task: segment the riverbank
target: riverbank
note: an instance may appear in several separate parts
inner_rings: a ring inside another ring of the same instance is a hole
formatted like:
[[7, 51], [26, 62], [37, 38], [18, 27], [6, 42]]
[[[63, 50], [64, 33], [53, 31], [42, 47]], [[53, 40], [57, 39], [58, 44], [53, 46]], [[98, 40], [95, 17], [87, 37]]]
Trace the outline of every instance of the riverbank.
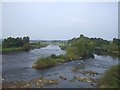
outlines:
[[104, 75], [100, 78], [98, 86], [101, 88], [119, 88], [120, 80], [120, 76], [119, 78], [120, 72], [119, 67], [120, 69], [120, 64], [118, 65], [113, 66], [108, 70], [106, 71]]
[[108, 55], [113, 57], [117, 57], [120, 58], [120, 51], [111, 51], [111, 52], [100, 50], [95, 50], [94, 53], [100, 55]]
[[15, 53], [23, 51], [21, 47], [14, 47], [10, 48], [1, 48], [0, 51], [3, 55], [4, 54]]
[[[3, 80], [3, 84], [10, 85], [5, 87], [21, 87], [21, 88], [30, 83], [30, 81], [39, 79], [39, 77], [43, 77], [48, 80], [57, 80], [58, 82], [59, 83], [55, 84], [46, 85], [40, 88], [94, 88], [98, 87], [96, 86], [99, 79], [104, 73], [104, 71], [108, 70], [111, 66], [117, 64], [118, 62], [117, 58], [113, 58], [109, 56], [101, 56], [95, 55], [95, 58], [91, 58], [78, 60], [73, 60], [66, 62], [62, 63], [58, 63], [60, 64], [50, 68], [49, 68], [37, 70], [32, 68], [32, 63], [35, 62], [36, 59], [41, 56], [41, 57], [45, 56], [46, 57], [52, 54], [61, 55], [61, 54], [63, 55], [66, 53], [57, 46], [51, 46], [53, 45], [40, 49], [35, 49], [30, 51], [32, 52], [27, 52], [15, 54], [11, 54], [3, 55], [3, 71], [2, 75]], [[37, 82], [31, 85], [34, 85], [32, 86], [33, 88], [35, 84], [36, 85], [35, 88], [37, 88]], [[55, 55], [51, 56], [54, 57], [54, 56]], [[41, 87], [41, 84], [40, 85]]]
[[30, 43], [29, 45], [22, 47], [18, 47], [4, 48], [0, 48], [0, 53], [5, 54], [15, 53], [29, 51], [35, 49], [39, 49], [47, 46], [49, 44], [45, 44], [35, 43]]

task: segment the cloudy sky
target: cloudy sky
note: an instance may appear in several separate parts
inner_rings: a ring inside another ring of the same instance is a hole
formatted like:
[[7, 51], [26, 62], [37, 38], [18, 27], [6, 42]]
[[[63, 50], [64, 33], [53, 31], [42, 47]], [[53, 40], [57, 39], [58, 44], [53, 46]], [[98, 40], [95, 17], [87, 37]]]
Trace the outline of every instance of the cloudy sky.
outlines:
[[15, 37], [20, 36], [20, 37], [28, 35], [31, 39], [50, 40], [54, 40], [52, 39], [59, 40], [66, 40], [70, 39], [74, 37], [79, 37], [80, 34], [84, 34], [85, 36], [92, 37], [98, 37], [103, 38], [108, 40], [112, 40], [112, 38], [117, 37], [118, 37], [118, 3], [116, 2], [101, 2], [103, 3], [97, 2], [86, 2], [82, 3], [82, 2], [75, 3], [71, 2], [64, 3], [56, 2], [58, 3], [52, 2], [43, 3], [41, 2], [37, 3], [31, 2], [12, 2], [14, 3], [7, 2], [2, 4], [2, 23], [3, 25], [2, 38], [5, 38], [10, 36]]

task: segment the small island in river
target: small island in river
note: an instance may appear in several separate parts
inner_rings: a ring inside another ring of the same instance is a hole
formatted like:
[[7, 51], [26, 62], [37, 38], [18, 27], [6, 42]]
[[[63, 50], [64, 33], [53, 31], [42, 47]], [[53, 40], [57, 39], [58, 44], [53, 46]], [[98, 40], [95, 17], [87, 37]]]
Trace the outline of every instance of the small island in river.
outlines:
[[[96, 56], [93, 54], [104, 55], [110, 55], [113, 57], [119, 57], [118, 53], [116, 53], [120, 50], [116, 47], [120, 45], [119, 39], [114, 38], [112, 42], [107, 41], [100, 38], [90, 38], [83, 36], [85, 35], [80, 35], [80, 37], [71, 39], [72, 40], [64, 41], [52, 41], [50, 42], [56, 44], [63, 50], [67, 52], [62, 55], [58, 55], [55, 53], [45, 57], [40, 57], [33, 63], [32, 68], [38, 70], [44, 70], [52, 68], [59, 66], [64, 65], [67, 63], [77, 62], [76, 63], [77, 66], [71, 67], [71, 72], [75, 75], [71, 76], [73, 77], [70, 81], [66, 75], [58, 74], [56, 71], [55, 75], [56, 75], [59, 77], [55, 79], [51, 79], [43, 76], [43, 77], [38, 78], [27, 81], [23, 81], [7, 82], [3, 82], [3, 88], [7, 87], [8, 88], [39, 88], [52, 86], [57, 85], [59, 85], [60, 82], [59, 79], [71, 82], [72, 83], [76, 81], [81, 82], [87, 83], [91, 83], [91, 86], [94, 87], [109, 87], [109, 85], [112, 86], [110, 87], [119, 87], [116, 85], [119, 81], [118, 74], [118, 65], [114, 66], [110, 70], [106, 72], [104, 76], [101, 76], [102, 74], [94, 70], [83, 70], [81, 69], [87, 67], [85, 63], [84, 63], [85, 61], [93, 58], [93, 61]], [[41, 48], [40, 50], [47, 50], [46, 47], [52, 47], [47, 44], [47, 43], [43, 45], [44, 47], [43, 49], [40, 47], [39, 46], [43, 42], [31, 42], [33, 43], [27, 42], [28, 46], [30, 45], [30, 48], [26, 50], [23, 50], [22, 48], [22, 52], [26, 52], [27, 51], [29, 52], [35, 49], [36, 47], [36, 50], [40, 48]], [[112, 80], [114, 77], [114, 80], [109, 84], [110, 83], [107, 84], [103, 84], [109, 81], [111, 81], [110, 76], [111, 76]], [[94, 77], [98, 76], [97, 75], [102, 77], [98, 79], [92, 78]], [[5, 44], [3, 48], [11, 48], [11, 47], [5, 47]], [[4, 40], [9, 40], [13, 39], [14, 38], [8, 39], [10, 38]], [[80, 72], [82, 76], [78, 76]], [[100, 66], [96, 66], [98, 67], [99, 70], [100, 68]], [[3, 55], [8, 55], [4, 53], [3, 53]], [[53, 75], [47, 75], [51, 77]], [[8, 45], [9, 46], [10, 43], [7, 43]], [[15, 47], [14, 45], [13, 43], [13, 47]], [[114, 84], [112, 85], [110, 85], [112, 83]], [[29, 47], [24, 47], [27, 48]], [[6, 41], [2, 41], [4, 42]], [[99, 45], [98, 43], [99, 41]], [[34, 49], [33, 47], [34, 45]], [[52, 50], [51, 48], [50, 50]], [[11, 53], [13, 53], [12, 51]], [[4, 57], [3, 58], [4, 60]]]

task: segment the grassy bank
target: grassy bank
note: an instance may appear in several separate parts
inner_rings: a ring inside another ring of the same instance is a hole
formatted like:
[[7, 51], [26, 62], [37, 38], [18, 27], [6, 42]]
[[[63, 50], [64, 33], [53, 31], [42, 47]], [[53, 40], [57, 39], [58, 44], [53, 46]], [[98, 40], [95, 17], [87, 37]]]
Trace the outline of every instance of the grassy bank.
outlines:
[[0, 51], [1, 52], [4, 54], [7, 53], [11, 53], [18, 52], [22, 51], [22, 48], [20, 47], [13, 47], [11, 48], [1, 48]]
[[48, 57], [46, 58], [42, 58], [38, 59], [36, 63], [34, 63], [33, 68], [38, 69], [46, 68], [49, 67], [53, 66], [57, 64], [57, 60], [54, 58]]
[[9, 53], [11, 53], [23, 51], [28, 51], [32, 49], [39, 48], [47, 46], [48, 45], [40, 42], [36, 42], [30, 43], [30, 39], [29, 36], [25, 36], [27, 37], [19, 37], [15, 38], [13, 37], [9, 37], [5, 39], [2, 40], [2, 43], [0, 43], [0, 52], [4, 54]]
[[53, 54], [53, 55], [50, 56], [45, 58], [40, 58], [33, 64], [33, 68], [38, 69], [46, 68], [51, 67], [57, 65], [61, 63], [67, 62], [72, 60], [79, 59], [77, 57], [73, 56], [65, 55], [61, 55], [57, 56]]
[[120, 75], [119, 77], [120, 73], [120, 69], [117, 68], [120, 68], [120, 64], [118, 65], [113, 66], [107, 71], [106, 72], [103, 77], [102, 76], [99, 83], [99, 87], [102, 88], [118, 88], [118, 87], [120, 84]]
[[2, 48], [1, 46], [0, 51], [2, 54], [13, 53], [24, 51], [28, 51], [32, 49], [40, 48], [45, 47], [48, 45], [46, 44], [39, 44], [39, 45], [35, 43], [33, 46], [33, 43], [31, 44], [28, 43], [26, 44], [22, 47], [11, 47], [7, 48], [7, 47]]

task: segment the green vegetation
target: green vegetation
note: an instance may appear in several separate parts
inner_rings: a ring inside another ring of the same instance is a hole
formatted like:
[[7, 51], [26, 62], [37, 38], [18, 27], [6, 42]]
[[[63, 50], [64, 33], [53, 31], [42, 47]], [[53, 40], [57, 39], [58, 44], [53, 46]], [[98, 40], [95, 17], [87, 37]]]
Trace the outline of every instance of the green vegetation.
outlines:
[[94, 58], [94, 54], [93, 56], [94, 53], [99, 54], [109, 54], [109, 55], [111, 54], [115, 56], [117, 55], [118, 57], [118, 53], [120, 49], [118, 49], [118, 46], [120, 46], [120, 41], [119, 39], [115, 39], [115, 37], [112, 42], [105, 40], [104, 40], [100, 38], [90, 38], [83, 36], [85, 35], [80, 35], [80, 37], [71, 39], [72, 40], [68, 40], [66, 44], [66, 42], [60, 45], [61, 49], [66, 50], [67, 53], [64, 55], [57, 56], [53, 55], [50, 55], [52, 56], [46, 58], [42, 58], [38, 59], [38, 61], [34, 64], [34, 68], [39, 69], [41, 68], [53, 66], [59, 63], [67, 62], [67, 61], [80, 59], [83, 58]]
[[55, 65], [60, 61], [62, 61], [57, 57], [59, 56], [54, 55], [50, 55], [52, 56], [44, 58], [40, 58], [37, 60], [38, 61], [34, 63], [33, 68], [38, 69], [50, 67]]
[[100, 80], [99, 85], [100, 88], [118, 88], [120, 84], [120, 75], [119, 77], [120, 73], [120, 69], [118, 68], [120, 68], [120, 64], [118, 65], [112, 66], [105, 74]]
[[2, 43], [2, 47], [5, 48], [19, 47], [22, 47], [24, 44], [29, 43], [29, 39], [31, 39], [27, 36], [28, 37], [22, 37], [24, 38], [19, 37], [15, 38], [9, 37], [8, 38], [3, 40]]
[[66, 44], [61, 44], [63, 45], [59, 45], [59, 46], [62, 50], [66, 50], [68, 45]]
[[22, 37], [24, 38], [20, 37], [15, 38], [9, 37], [8, 38], [3, 40], [2, 43], [2, 48], [0, 48], [0, 50], [3, 54], [6, 53], [10, 53], [24, 51], [28, 51], [35, 48], [40, 48], [48, 45], [46, 44], [41, 44], [40, 42], [36, 43], [30, 43], [30, 39], [27, 35], [27, 37]]
[[101, 46], [96, 48], [95, 53], [100, 54], [105, 54], [110, 55], [116, 57], [120, 57], [120, 53], [119, 55], [120, 49], [120, 39], [118, 39], [114, 38], [113, 41], [112, 41], [107, 45], [106, 46], [103, 42], [103, 46], [102, 44]]
[[33, 64], [33, 68], [38, 69], [40, 69], [54, 66], [60, 63], [68, 62], [69, 61], [74, 59], [70, 59], [72, 58], [66, 55], [61, 55], [57, 56], [53, 54], [51, 56], [44, 58], [40, 58]]
[[49, 44], [47, 44], [39, 42], [33, 42], [35, 43], [31, 43], [30, 42], [31, 46], [32, 49], [45, 47]]
[[67, 46], [68, 53], [71, 52], [72, 54], [77, 56], [78, 57], [86, 58], [93, 57], [95, 57], [93, 55], [93, 51], [95, 46], [95, 42], [94, 42], [87, 37], [86, 37], [82, 35], [81, 34], [79, 38], [74, 38], [68, 41], [68, 45], [70, 46]]
[[25, 51], [29, 51], [31, 48], [31, 44], [30, 43], [26, 43], [22, 46], [22, 50]]
[[82, 58], [89, 57], [93, 57], [93, 53], [100, 54], [108, 54], [108, 55], [120, 57], [119, 50], [120, 52], [120, 39], [118, 39], [114, 38], [113, 41], [108, 41], [101, 38], [90, 38], [83, 36], [85, 35], [80, 35], [80, 37], [71, 39], [72, 40], [68, 40], [68, 43], [60, 46], [62, 48], [60, 49], [66, 50], [70, 50], [67, 52], [72, 52], [72, 54], [77, 55], [79, 57], [84, 57]]
[[2, 43], [2, 53], [4, 54], [5, 53], [9, 53], [23, 51], [28, 51], [32, 48], [30, 48], [29, 39], [31, 39], [27, 36], [28, 37], [22, 37], [24, 38], [20, 37], [15, 38], [9, 37], [8, 38], [3, 40]]
[[55, 59], [48, 57], [46, 58], [40, 58], [33, 66], [33, 68], [39, 69], [44, 68], [50, 67], [55, 65], [56, 63]]
[[4, 53], [3, 54], [7, 52], [7, 53], [18, 52], [22, 51], [22, 48], [20, 47], [14, 47], [10, 48], [2, 48], [1, 47], [0, 52]]

